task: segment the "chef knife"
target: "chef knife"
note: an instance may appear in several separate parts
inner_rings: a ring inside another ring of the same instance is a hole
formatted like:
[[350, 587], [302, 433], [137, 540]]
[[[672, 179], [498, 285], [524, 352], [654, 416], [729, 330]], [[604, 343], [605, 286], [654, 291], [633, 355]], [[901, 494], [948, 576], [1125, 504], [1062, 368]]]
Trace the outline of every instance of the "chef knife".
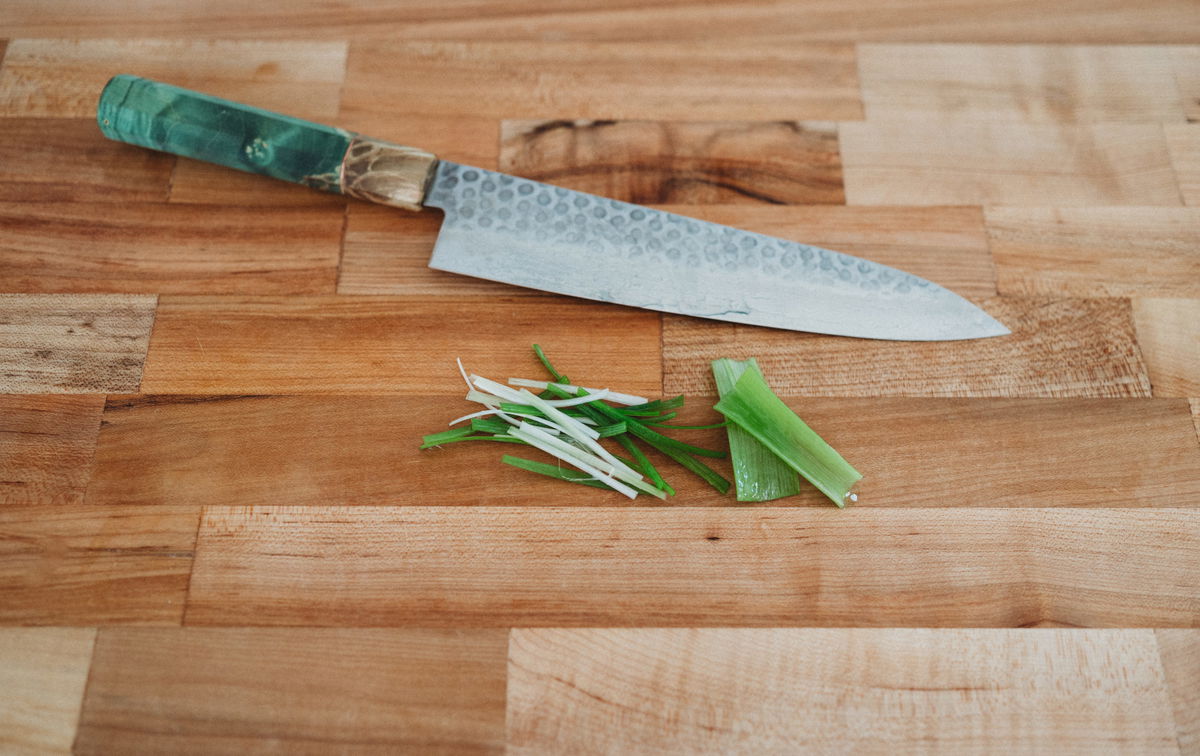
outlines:
[[1003, 335], [1010, 332], [980, 308], [941, 286], [891, 267], [841, 253], [447, 161], [419, 149], [391, 144], [335, 127], [313, 123], [139, 77], [118, 74], [109, 81], [98, 100], [97, 119], [103, 134], [112, 139], [408, 210], [437, 207], [445, 214], [429, 265], [436, 269], [567, 295], [673, 313], [762, 326], [846, 336], [903, 340], [951, 340]]

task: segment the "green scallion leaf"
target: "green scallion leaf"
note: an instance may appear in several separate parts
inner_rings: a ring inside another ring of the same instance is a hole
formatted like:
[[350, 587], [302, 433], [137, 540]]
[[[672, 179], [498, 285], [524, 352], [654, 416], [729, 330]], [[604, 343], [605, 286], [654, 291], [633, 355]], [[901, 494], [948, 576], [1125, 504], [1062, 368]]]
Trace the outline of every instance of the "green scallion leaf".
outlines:
[[[728, 422], [727, 431], [737, 501], [756, 502], [768, 501], [798, 494], [801, 490], [799, 475], [764, 445], [735, 423]], [[711, 363], [719, 397], [727, 396], [747, 368], [758, 369], [756, 361], [752, 358], [744, 362], [727, 359], [717, 359]]]
[[543, 462], [505, 455], [501, 461], [512, 466], [549, 477], [607, 490], [611, 490], [609, 486], [585, 473], [578, 470], [563, 468]]

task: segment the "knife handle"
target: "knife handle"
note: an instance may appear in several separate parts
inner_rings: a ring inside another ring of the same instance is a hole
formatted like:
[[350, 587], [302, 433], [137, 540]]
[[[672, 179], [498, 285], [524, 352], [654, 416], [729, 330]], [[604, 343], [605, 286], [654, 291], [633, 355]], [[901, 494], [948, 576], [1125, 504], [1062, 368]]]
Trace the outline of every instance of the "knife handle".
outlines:
[[419, 211], [438, 160], [432, 153], [379, 141], [344, 129], [318, 124], [143, 78], [122, 74], [113, 77], [101, 92], [96, 112], [100, 130], [110, 139], [199, 160], [388, 205]]

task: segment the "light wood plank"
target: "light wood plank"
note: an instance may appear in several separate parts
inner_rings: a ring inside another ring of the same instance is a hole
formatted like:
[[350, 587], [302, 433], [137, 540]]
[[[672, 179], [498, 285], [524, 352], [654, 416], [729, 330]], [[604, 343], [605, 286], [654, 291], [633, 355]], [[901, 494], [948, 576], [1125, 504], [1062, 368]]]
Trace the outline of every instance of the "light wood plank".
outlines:
[[350, 629], [159, 629], [107, 628], [101, 630], [75, 752], [82, 754], [141, 753], [419, 753], [423, 754], [504, 753], [506, 631]]
[[1167, 48], [1171, 57], [1182, 107], [1189, 121], [1195, 121], [1200, 120], [1200, 46], [1191, 45]]
[[735, 37], [850, 41], [863, 40], [928, 41], [1103, 43], [1195, 42], [1200, 13], [1192, 0], [1150, 0], [1134, 6], [1123, 0], [1067, 0], [1052, 4], [1031, 0], [982, 0], [969, 4], [947, 0], [898, 5], [890, 0], [864, 0], [851, 8], [818, 0], [755, 0], [735, 4], [698, 3], [693, 0], [614, 0], [600, 5], [590, 0], [541, 0], [517, 3], [512, 0], [451, 0], [431, 6], [369, 1], [348, 6], [310, 0], [245, 13], [245, 5], [237, 0], [211, 0], [186, 12], [167, 13], [155, 0], [129, 0], [118, 8], [80, 0], [64, 0], [49, 6], [39, 0], [9, 0], [5, 32], [14, 36], [122, 37], [134, 31], [141, 36], [217, 38], [340, 39], [355, 37], [542, 40], [551, 39], [686, 39], [721, 44]]
[[181, 622], [198, 520], [198, 510], [162, 504], [139, 508], [115, 503], [102, 507], [84, 505], [46, 506], [40, 502], [30, 506], [0, 506], [0, 624], [47, 625], [142, 624], [177, 625]]
[[509, 753], [587, 752], [636, 753], [1058, 753], [1085, 754], [1113, 751], [1177, 754], [1167, 692], [1151, 631], [850, 629], [516, 629], [511, 637], [508, 725]]
[[92, 119], [26, 118], [9, 118], [4, 120], [4, 139], [0, 141], [0, 201], [75, 202], [97, 202], [114, 203], [161, 201], [166, 198], [173, 159], [168, 155], [105, 139]]
[[353, 118], [364, 112], [403, 118], [419, 102], [421, 114], [445, 116], [469, 112], [474, 117], [518, 119], [596, 118], [676, 120], [832, 120], [861, 118], [853, 46], [725, 40], [718, 46], [663, 41], [652, 45], [609, 42], [450, 42], [378, 40], [352, 41], [342, 97], [342, 117]]
[[102, 203], [0, 203], [0, 277], [8, 291], [40, 292], [331, 294], [335, 288], [344, 212], [338, 205], [271, 209], [237, 206], [178, 206], [150, 203], [103, 204]]
[[932, 509], [837, 509], [684, 508], [541, 508], [444, 507], [206, 508], [186, 614], [188, 624], [476, 626], [773, 626], [797, 624], [839, 626], [1016, 626], [1049, 623], [1082, 626], [1194, 626], [1200, 616], [1200, 514], [1196, 510]]
[[31, 629], [0, 628], [0, 749], [9, 754], [69, 754], [77, 726], [97, 630], [86, 628], [53, 628]]
[[139, 385], [155, 309], [155, 297], [132, 295], [76, 295], [0, 294], [0, 393], [93, 393], [111, 391], [136, 391]]
[[[419, 439], [473, 408], [457, 397], [118, 397], [107, 402], [89, 494], [91, 503], [223, 505], [621, 506], [624, 497], [535, 476], [499, 463], [503, 453], [542, 459], [541, 452], [489, 444], [460, 444], [420, 452]], [[863, 507], [1200, 507], [1200, 458], [1186, 400], [1054, 400], [834, 399], [790, 399], [791, 405], [866, 476], [855, 488]], [[733, 500], [657, 454], [656, 463], [678, 494], [666, 503], [681, 506], [729, 506]], [[713, 397], [692, 395], [679, 422], [689, 424], [714, 422]], [[705, 448], [727, 448], [724, 429], [670, 433]], [[802, 495], [774, 502], [772, 506], [830, 506], [817, 489], [805, 486]], [[715, 459], [713, 467], [729, 477], [729, 463]], [[659, 506], [658, 500], [638, 498], [636, 505]]]
[[1164, 124], [1163, 128], [1167, 138], [1170, 154], [1184, 204], [1191, 206], [1200, 206], [1200, 124]]
[[1026, 208], [1000, 207], [986, 209], [985, 216], [991, 249], [996, 266], [998, 288], [1002, 294], [1042, 296], [1149, 296], [1200, 297], [1200, 209], [1112, 207], [1108, 208]]
[[1155, 631], [1163, 669], [1174, 710], [1174, 715], [1179, 751], [1182, 755], [1200, 752], [1200, 630], [1161, 629]]
[[693, 122], [562, 120], [502, 121], [500, 171], [632, 203], [647, 204], [845, 204], [836, 123], [783, 121], [759, 122]]
[[1141, 298], [1134, 301], [1133, 310], [1139, 345], [1147, 365], [1153, 392], [1157, 396], [1200, 396], [1200, 299]]
[[711, 389], [711, 359], [756, 357], [774, 389], [780, 394], [812, 396], [917, 396], [1110, 397], [1149, 396], [1152, 388], [1136, 343], [1129, 303], [1124, 300], [1054, 300], [999, 297], [980, 301], [983, 308], [1013, 331], [1009, 336], [950, 342], [867, 341], [779, 331], [677, 316], [663, 316], [664, 392], [692, 393]]
[[867, 44], [858, 47], [859, 70], [867, 118], [878, 121], [912, 118], [966, 119], [1056, 123], [1121, 121], [1148, 122], [1184, 120], [1169, 49], [1163, 46]]
[[343, 211], [347, 203], [345, 197], [255, 174], [246, 173], [215, 164], [181, 158], [176, 163], [171, 176], [169, 202], [189, 204], [282, 207], [299, 207], [318, 206], [335, 207]]
[[[501, 378], [525, 374], [542, 374], [529, 345], [537, 342], [562, 365], [595, 366], [594, 380], [603, 385], [621, 385], [626, 392], [644, 395], [658, 392], [662, 386], [659, 360], [660, 326], [658, 313], [561, 299], [479, 301], [471, 298], [261, 297], [219, 298], [163, 296], [159, 309], [142, 388], [143, 393], [358, 393], [461, 394], [464, 388], [454, 362], [456, 356], [477, 373]], [[587, 329], [587, 339], [578, 338], [581, 329]]]
[[35, 505], [56, 506], [81, 502], [89, 477], [104, 400], [99, 396], [42, 396], [0, 395], [0, 506]]
[[1198, 440], [1200, 440], [1200, 399], [1194, 398], [1188, 400], [1191, 408], [1193, 419], [1193, 423], [1197, 432]]
[[338, 113], [339, 91], [345, 71], [347, 47], [345, 42], [113, 39], [75, 40], [53, 39], [16, 39], [10, 43], [0, 74], [0, 116], [51, 117], [95, 117], [95, 104], [106, 81], [114, 74], [125, 73], [146, 77], [260, 107], [309, 118], [332, 118]]
[[1180, 196], [1161, 127], [1157, 124], [1117, 124], [1061, 125], [918, 118], [840, 124], [839, 131], [847, 203], [861, 205], [983, 204], [1077, 206], [1096, 205], [1180, 205]]
[[[771, 206], [743, 205], [659, 205], [659, 209], [752, 231], [829, 248], [907, 270], [967, 296], [987, 296], [996, 294], [995, 277], [979, 208], [958, 207], [915, 207]], [[431, 270], [428, 265], [442, 217], [434, 213], [410, 214], [358, 202], [349, 207], [338, 286], [340, 294], [392, 294], [501, 296], [514, 295], [543, 296], [542, 292]]]

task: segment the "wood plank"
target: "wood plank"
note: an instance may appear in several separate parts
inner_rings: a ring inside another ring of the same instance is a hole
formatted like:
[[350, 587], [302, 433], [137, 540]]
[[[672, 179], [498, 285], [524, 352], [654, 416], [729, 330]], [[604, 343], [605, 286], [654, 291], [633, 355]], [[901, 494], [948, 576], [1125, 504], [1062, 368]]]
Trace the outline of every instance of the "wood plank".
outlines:
[[344, 210], [336, 205], [274, 209], [265, 213], [261, 208], [229, 205], [207, 206], [148, 203], [18, 203], [0, 203], [0, 277], [9, 291], [36, 292], [211, 293], [311, 294], [332, 293], [336, 285]]
[[980, 204], [1078, 206], [1095, 205], [1180, 205], [1180, 197], [1161, 128], [1158, 124], [1027, 124], [949, 119], [914, 118], [841, 124], [839, 130], [847, 204], [869, 205]]
[[1200, 299], [1141, 298], [1134, 301], [1133, 310], [1139, 345], [1147, 366], [1154, 396], [1200, 396]]
[[9, 754], [34, 753], [70, 753], [83, 699], [96, 634], [96, 630], [85, 628], [1, 628], [0, 633], [0, 749]]
[[[88, 499], [95, 504], [260, 505], [619, 506], [628, 502], [618, 495], [544, 479], [499, 463], [504, 453], [541, 459], [541, 452], [465, 443], [434, 450], [417, 450], [420, 438], [472, 409], [464, 400], [450, 397], [173, 397], [111, 397], [106, 407]], [[1200, 507], [1200, 456], [1186, 400], [793, 399], [792, 398], [790, 404], [866, 476], [855, 488], [863, 507]], [[733, 500], [656, 454], [656, 463], [678, 494], [669, 504], [688, 506], [729, 506]], [[714, 421], [713, 397], [691, 396], [680, 422], [698, 424]], [[672, 434], [707, 448], [726, 448], [723, 429]], [[801, 494], [769, 505], [828, 507], [828, 499], [807, 485]], [[712, 466], [729, 477], [729, 463], [716, 459]], [[637, 505], [658, 506], [657, 500], [637, 499]]]
[[0, 294], [0, 393], [84, 393], [136, 391], [140, 381], [155, 309], [156, 297], [133, 295], [72, 295]]
[[[112, 39], [15, 39], [10, 43], [0, 74], [0, 116], [95, 118], [96, 101], [106, 81], [116, 73], [134, 74], [267, 109], [309, 118], [333, 118], [338, 112], [340, 86], [344, 77], [347, 47], [345, 42]], [[126, 19], [137, 17], [125, 10]]]
[[104, 400], [101, 396], [71, 395], [44, 396], [0, 395], [0, 502], [4, 507], [37, 504], [57, 506], [81, 502], [89, 477]]
[[451, 113], [427, 112], [423, 104], [418, 113], [413, 110], [414, 103], [403, 109], [372, 109], [369, 101], [351, 110], [343, 108], [338, 120], [340, 126], [374, 138], [398, 144], [414, 146], [433, 153], [446, 160], [495, 170], [499, 149], [500, 116], [477, 114], [467, 100], [460, 108]]
[[867, 118], [878, 121], [913, 118], [1000, 120], [1027, 122], [1184, 121], [1169, 48], [1162, 46], [867, 44], [858, 47], [860, 77]]
[[1155, 632], [1164, 673], [1173, 706], [1179, 753], [1184, 754], [1196, 753], [1200, 748], [1200, 630], [1160, 629]]
[[1194, 122], [1200, 120], [1200, 46], [1184, 46], [1167, 48], [1172, 61], [1182, 107], [1188, 120]]
[[101, 629], [75, 751], [81, 754], [138, 753], [420, 753], [424, 754], [503, 753], [504, 747], [505, 688], [507, 639], [506, 631], [351, 629], [161, 629], [107, 628]]
[[755, 0], [734, 5], [683, 0], [615, 0], [598, 5], [588, 0], [540, 0], [516, 3], [511, 0], [453, 0], [435, 5], [385, 4], [331, 5], [321, 0], [306, 0], [249, 14], [238, 0], [211, 0], [186, 12], [168, 13], [155, 0], [130, 0], [119, 7], [98, 6], [86, 0], [64, 0], [49, 6], [37, 0], [11, 0], [5, 27], [11, 36], [118, 37], [129, 35], [210, 38], [343, 39], [356, 37], [547, 40], [598, 39], [631, 40], [688, 39], [723, 43], [735, 37], [850, 41], [865, 40], [928, 41], [1102, 43], [1196, 42], [1200, 13], [1192, 0], [1149, 0], [1134, 7], [1123, 0], [1066, 0], [1050, 5], [1034, 0], [983, 0], [966, 5], [956, 0], [940, 0], [898, 5], [890, 0], [865, 0], [850, 8], [817, 0]]
[[1047, 623], [1081, 626], [1166, 627], [1195, 625], [1200, 614], [1200, 514], [1196, 510], [924, 509], [589, 508], [391, 507], [214, 507], [204, 510], [186, 620], [194, 625], [483, 626], [934, 626], [1017, 626]]
[[447, 42], [380, 39], [352, 41], [342, 96], [342, 117], [353, 118], [363, 111], [402, 119], [419, 102], [422, 114], [446, 116], [467, 112], [477, 118], [538, 119], [579, 118], [679, 120], [851, 120], [862, 117], [852, 46], [725, 40], [718, 46], [663, 41], [651, 45], [611, 42]]
[[[165, 296], [161, 300], [142, 387], [143, 393], [255, 394], [268, 393], [354, 393], [461, 394], [464, 388], [453, 360], [457, 357], [480, 374], [506, 378], [510, 375], [542, 374], [529, 345], [539, 342], [561, 365], [595, 366], [594, 380], [603, 385], [620, 385], [625, 392], [647, 395], [661, 390], [659, 315], [648, 311], [562, 299], [517, 299], [342, 297], [247, 297], [233, 298]], [[578, 339], [580, 329], [587, 329], [588, 339]]]
[[1193, 419], [1193, 423], [1197, 432], [1198, 440], [1200, 440], [1200, 399], [1196, 398], [1191, 398], [1189, 402], [1191, 408]]
[[836, 123], [781, 121], [762, 122], [698, 122], [563, 120], [506, 120], [501, 123], [500, 171], [637, 204], [845, 204]]
[[[769, 206], [743, 205], [659, 205], [658, 209], [783, 238], [827, 247], [901, 268], [967, 296], [987, 296], [996, 294], [995, 277], [979, 208], [958, 207], [911, 207]], [[540, 292], [432, 270], [427, 266], [442, 219], [436, 212], [413, 214], [356, 202], [349, 207], [337, 292], [344, 294], [384, 294], [506, 296], [512, 295], [545, 296]]]
[[1151, 631], [848, 629], [516, 629], [511, 638], [508, 725], [509, 753], [584, 752], [642, 753], [843, 752], [866, 753], [1099, 753], [1117, 749], [1141, 753], [1177, 754], [1167, 692]]
[[172, 203], [249, 206], [290, 207], [327, 206], [344, 211], [347, 201], [345, 197], [255, 174], [246, 173], [210, 163], [181, 158], [176, 163], [171, 178], [168, 201]]
[[1123, 207], [1049, 208], [987, 207], [985, 217], [992, 255], [995, 260], [998, 288], [1002, 294], [1029, 296], [1120, 297], [1135, 296], [1200, 297], [1200, 209]]
[[1200, 206], [1200, 124], [1164, 124], [1163, 128], [1167, 138], [1170, 154], [1184, 204], [1191, 206]]
[[721, 357], [757, 358], [773, 388], [780, 394], [812, 396], [998, 396], [1021, 397], [1117, 397], [1150, 396], [1150, 382], [1136, 344], [1130, 307], [1126, 300], [1082, 299], [1053, 300], [1001, 297], [981, 300], [981, 306], [1013, 331], [1009, 336], [950, 342], [909, 342], [865, 340], [770, 330], [741, 325], [674, 316], [663, 317], [664, 391], [669, 394], [711, 391], [710, 361]]
[[4, 121], [5, 137], [0, 143], [0, 201], [73, 202], [96, 202], [115, 203], [161, 201], [166, 198], [173, 159], [168, 155], [105, 139], [92, 119], [34, 118], [9, 118]]
[[134, 507], [117, 504], [101, 507], [82, 505], [49, 507], [40, 503], [29, 506], [0, 506], [0, 624], [79, 625], [132, 623], [178, 625], [181, 621], [196, 534], [198, 510], [165, 505]]

